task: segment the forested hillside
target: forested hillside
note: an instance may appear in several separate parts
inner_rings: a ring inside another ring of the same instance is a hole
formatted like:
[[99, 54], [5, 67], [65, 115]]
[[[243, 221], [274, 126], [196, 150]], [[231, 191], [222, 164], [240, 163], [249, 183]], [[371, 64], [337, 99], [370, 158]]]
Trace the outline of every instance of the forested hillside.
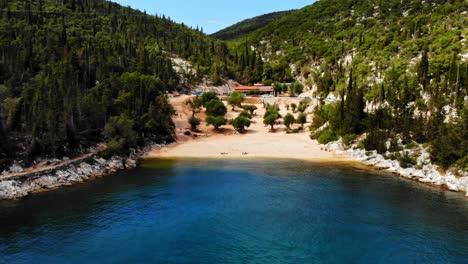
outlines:
[[226, 68], [227, 47], [222, 43], [208, 38], [201, 32], [173, 22], [163, 17], [152, 16], [102, 0], [54, 0], [22, 1], [0, 0], [0, 165], [7, 165], [12, 159], [30, 161], [37, 157], [60, 157], [74, 154], [98, 142], [108, 141], [111, 149], [116, 151], [133, 146], [145, 139], [162, 140], [171, 138], [173, 127], [171, 117], [173, 111], [164, 94], [178, 88], [180, 81], [171, 64], [170, 56], [176, 56], [189, 60], [197, 71], [197, 75], [189, 76], [190, 82], [214, 70], [221, 75]]
[[274, 21], [278, 20], [282, 17], [292, 12], [293, 11], [281, 11], [267, 14], [244, 20], [226, 28], [215, 33], [210, 36], [224, 40], [234, 40], [242, 37], [261, 28]]
[[[414, 141], [429, 144], [432, 150], [432, 159], [445, 167], [456, 163], [468, 169], [468, 113], [467, 106], [468, 62], [468, 50], [466, 44], [466, 36], [468, 32], [468, 3], [462, 0], [402, 0], [323, 0], [292, 13], [250, 34], [245, 42], [238, 44], [236, 60], [238, 67], [239, 78], [251, 82], [273, 82], [294, 79], [299, 80], [323, 99], [331, 94], [339, 101], [321, 107], [315, 116], [312, 136], [326, 142], [346, 136], [347, 140], [358, 134], [367, 133], [366, 149], [371, 150], [377, 149], [380, 153], [394, 152], [401, 144], [405, 145]], [[386, 143], [390, 138], [401, 143], [390, 146]], [[251, 63], [245, 63], [245, 57], [249, 57]]]
[[[321, 0], [300, 10], [257, 17], [222, 31], [218, 37], [230, 39], [242, 36], [229, 45], [164, 17], [153, 16], [103, 0], [40, 0], [36, 1], [0, 0], [0, 167], [16, 160], [31, 161], [38, 157], [61, 157], [74, 154], [105, 140], [111, 151], [125, 150], [147, 139], [158, 140], [171, 139], [173, 130], [171, 118], [173, 111], [166, 98], [166, 92], [192, 85], [207, 79], [218, 85], [229, 77], [247, 85], [260, 82], [266, 84], [299, 81], [322, 99], [321, 106], [315, 113], [311, 136], [325, 143], [342, 137], [348, 141], [361, 134], [368, 135], [363, 147], [383, 153], [395, 153], [401, 146], [421, 143], [431, 148], [432, 159], [445, 167], [455, 164], [468, 169], [468, 112], [467, 108], [468, 52], [466, 37], [468, 30], [468, 3], [462, 0]], [[175, 73], [171, 58], [185, 59], [193, 66], [185, 74]], [[328, 95], [337, 101], [323, 101]]]

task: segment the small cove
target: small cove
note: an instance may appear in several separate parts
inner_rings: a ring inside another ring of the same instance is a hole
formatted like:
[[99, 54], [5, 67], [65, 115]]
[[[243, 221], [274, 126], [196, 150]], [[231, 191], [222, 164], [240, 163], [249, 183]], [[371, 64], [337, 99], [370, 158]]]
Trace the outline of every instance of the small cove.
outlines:
[[348, 167], [291, 160], [227, 160], [178, 159], [174, 160], [148, 160], [139, 168], [87, 183], [46, 193], [40, 193], [19, 201], [0, 201], [0, 262], [11, 263], [124, 263], [133, 262], [174, 263], [345, 263], [463, 263], [468, 257], [468, 204], [462, 194], [436, 189], [396, 177]]

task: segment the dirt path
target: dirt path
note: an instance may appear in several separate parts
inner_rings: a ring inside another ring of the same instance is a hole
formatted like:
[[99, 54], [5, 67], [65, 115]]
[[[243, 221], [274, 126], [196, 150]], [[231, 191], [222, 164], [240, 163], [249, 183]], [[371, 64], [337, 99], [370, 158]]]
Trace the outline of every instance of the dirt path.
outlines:
[[0, 180], [8, 180], [8, 179], [26, 175], [30, 174], [34, 174], [51, 170], [68, 165], [74, 163], [84, 160], [106, 149], [106, 145], [100, 144], [96, 147], [95, 151], [89, 153], [83, 154], [75, 158], [65, 161], [60, 162], [52, 165], [34, 166], [26, 169], [21, 172], [17, 173], [12, 173], [4, 175], [0, 175]]

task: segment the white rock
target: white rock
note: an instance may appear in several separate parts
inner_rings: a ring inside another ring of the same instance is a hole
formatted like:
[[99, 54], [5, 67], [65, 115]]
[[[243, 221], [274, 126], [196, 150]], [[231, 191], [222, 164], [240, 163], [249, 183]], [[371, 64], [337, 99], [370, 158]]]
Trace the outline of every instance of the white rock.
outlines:
[[41, 177], [33, 181], [34, 183], [43, 188], [54, 188], [60, 186], [57, 177], [47, 176], [43, 176], [45, 177]]
[[423, 150], [423, 151], [419, 157], [418, 157], [417, 161], [417, 165], [419, 166], [423, 166], [429, 164], [430, 164], [430, 154], [425, 150]]
[[463, 177], [459, 179], [458, 178], [459, 186], [459, 190], [464, 191], [466, 191], [468, 195], [468, 177]]
[[330, 150], [335, 151], [344, 151], [345, 149], [344, 145], [343, 144], [341, 139], [339, 140], [334, 142], [328, 143], [325, 147]]
[[459, 191], [459, 182], [458, 178], [457, 178], [451, 173], [447, 173], [444, 178], [445, 178], [445, 184], [449, 189], [450, 190], [455, 191]]
[[16, 164], [12, 165], [9, 169], [9, 171], [12, 173], [18, 173], [23, 171], [24, 169], [20, 166]]
[[16, 181], [3, 181], [1, 182], [0, 183], [0, 199], [11, 199], [20, 198], [28, 195], [28, 192], [27, 192], [21, 188], [20, 184]]
[[102, 158], [99, 158], [94, 160], [99, 163], [100, 165], [104, 165], [108, 162], [106, 160]]

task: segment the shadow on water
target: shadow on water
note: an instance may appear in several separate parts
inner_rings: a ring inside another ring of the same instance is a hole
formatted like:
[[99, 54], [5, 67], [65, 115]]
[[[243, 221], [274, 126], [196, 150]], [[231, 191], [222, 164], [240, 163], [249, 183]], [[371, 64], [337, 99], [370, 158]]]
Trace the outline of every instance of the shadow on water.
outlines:
[[23, 199], [15, 201], [0, 201], [0, 235], [5, 234], [12, 234], [16, 232], [20, 229], [22, 230], [35, 227], [43, 224], [61, 226], [66, 229], [69, 219], [81, 219], [83, 228], [95, 226], [94, 219], [99, 212], [103, 212], [117, 202], [114, 199], [113, 195], [127, 192], [135, 199], [139, 199], [144, 200], [154, 198], [143, 191], [138, 192], [146, 187], [157, 185], [164, 186], [168, 184], [171, 173], [171, 166], [167, 166], [165, 173], [139, 168], [129, 171], [122, 171], [113, 175], [68, 187], [61, 188], [47, 192], [37, 193], [31, 195]]

